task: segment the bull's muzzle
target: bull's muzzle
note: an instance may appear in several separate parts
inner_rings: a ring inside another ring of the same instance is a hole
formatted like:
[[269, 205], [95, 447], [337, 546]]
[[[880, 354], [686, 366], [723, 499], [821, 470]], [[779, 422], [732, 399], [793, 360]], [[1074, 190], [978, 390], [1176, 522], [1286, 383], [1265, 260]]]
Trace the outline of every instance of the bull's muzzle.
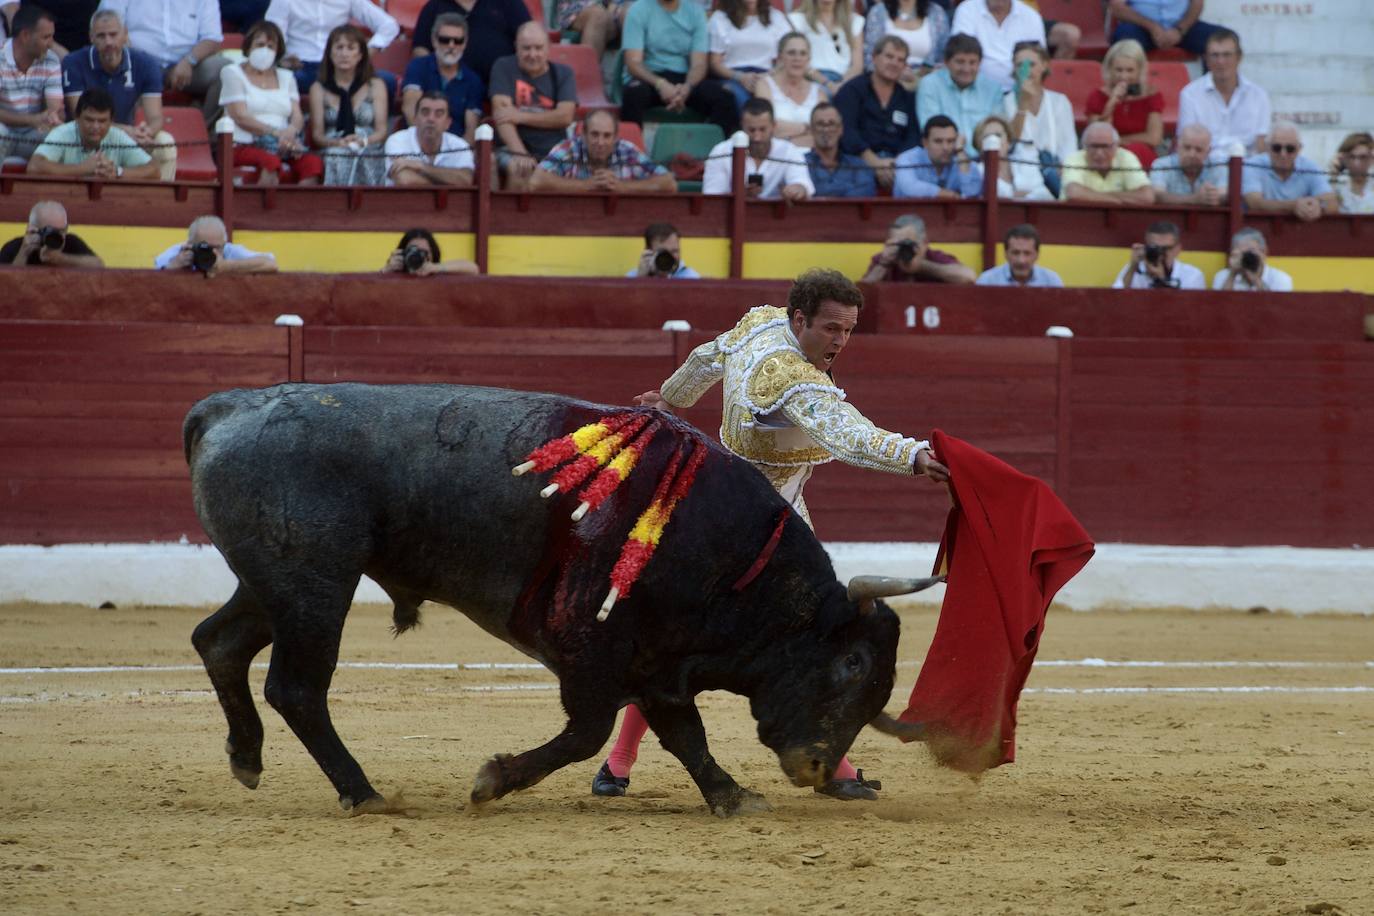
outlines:
[[778, 753], [782, 769], [796, 787], [821, 787], [828, 782], [833, 774], [834, 768], [825, 762], [822, 754], [815, 749], [801, 748], [793, 748]]

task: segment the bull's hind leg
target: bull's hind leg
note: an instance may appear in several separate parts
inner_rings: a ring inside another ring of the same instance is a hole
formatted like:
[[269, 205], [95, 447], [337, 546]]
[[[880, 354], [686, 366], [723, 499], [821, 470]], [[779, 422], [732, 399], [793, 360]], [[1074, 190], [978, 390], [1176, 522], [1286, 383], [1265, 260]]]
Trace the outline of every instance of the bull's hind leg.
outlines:
[[709, 751], [703, 724], [695, 704], [660, 704], [642, 706], [642, 712], [664, 748], [678, 758], [694, 780], [712, 813], [720, 817], [729, 817], [737, 814], [768, 810], [768, 804], [761, 795], [738, 785], [734, 779], [717, 764]]
[[226, 717], [229, 729], [226, 745], [231, 771], [235, 778], [250, 789], [257, 787], [262, 769], [261, 755], [263, 728], [249, 689], [248, 672], [252, 660], [272, 639], [271, 628], [264, 610], [250, 592], [241, 583], [225, 605], [197, 626], [192, 636], [192, 642], [203, 661]]

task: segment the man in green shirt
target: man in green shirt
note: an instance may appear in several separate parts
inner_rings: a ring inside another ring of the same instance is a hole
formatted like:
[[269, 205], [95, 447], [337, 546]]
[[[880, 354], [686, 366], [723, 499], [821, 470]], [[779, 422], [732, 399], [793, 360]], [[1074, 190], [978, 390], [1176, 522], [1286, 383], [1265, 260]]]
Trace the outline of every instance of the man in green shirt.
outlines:
[[693, 0], [644, 0], [634, 3], [626, 17], [622, 35], [626, 76], [621, 113], [623, 121], [641, 124], [648, 109], [661, 106], [675, 113], [690, 109], [721, 128], [727, 138], [739, 128], [739, 112], [735, 98], [722, 80], [707, 78], [707, 56], [709, 45], [706, 17], [701, 4]]
[[28, 174], [107, 179], [159, 179], [159, 168], [149, 155], [126, 133], [113, 125], [113, 99], [105, 89], [91, 88], [82, 93], [77, 103], [75, 120], [55, 128], [49, 132], [33, 154], [28, 166]]

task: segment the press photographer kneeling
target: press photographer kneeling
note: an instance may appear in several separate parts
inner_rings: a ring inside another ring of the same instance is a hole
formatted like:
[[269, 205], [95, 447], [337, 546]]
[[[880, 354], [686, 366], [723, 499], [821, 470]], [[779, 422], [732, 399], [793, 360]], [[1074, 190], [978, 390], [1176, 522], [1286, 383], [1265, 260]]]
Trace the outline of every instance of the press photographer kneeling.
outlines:
[[226, 274], [276, 273], [278, 269], [274, 256], [269, 253], [259, 253], [227, 240], [226, 227], [221, 219], [211, 214], [197, 218], [189, 225], [187, 243], [173, 245], [155, 259], [154, 268], [160, 270], [193, 270], [209, 278]]
[[637, 267], [627, 273], [626, 277], [651, 278], [701, 279], [698, 272], [682, 263], [680, 235], [676, 227], [666, 222], [650, 224], [644, 231], [645, 247], [641, 254]]
[[404, 273], [414, 276], [429, 276], [441, 273], [477, 275], [479, 270], [475, 262], [465, 259], [442, 260], [441, 252], [437, 239], [428, 229], [414, 228], [403, 234], [397, 247], [390, 254], [381, 273]]
[[1163, 221], [1152, 224], [1146, 231], [1143, 243], [1133, 243], [1130, 262], [1118, 275], [1112, 288], [1206, 290], [1206, 280], [1201, 270], [1177, 259], [1182, 251], [1180, 230], [1174, 223]]

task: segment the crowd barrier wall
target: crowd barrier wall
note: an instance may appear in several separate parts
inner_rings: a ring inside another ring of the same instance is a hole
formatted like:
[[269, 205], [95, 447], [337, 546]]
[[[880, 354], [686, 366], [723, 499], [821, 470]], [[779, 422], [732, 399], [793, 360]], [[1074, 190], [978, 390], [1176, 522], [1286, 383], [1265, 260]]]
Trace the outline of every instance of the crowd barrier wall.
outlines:
[[[1052, 484], [1098, 540], [1179, 545], [1344, 547], [1374, 543], [1374, 350], [1364, 343], [1300, 340], [1223, 340], [1009, 337], [875, 334], [854, 336], [837, 375], [851, 400], [881, 426], [920, 434], [936, 427], [968, 440]], [[215, 390], [288, 381], [462, 382], [550, 390], [621, 405], [661, 381], [707, 333], [595, 328], [365, 327], [4, 319], [0, 329], [0, 544], [205, 540], [193, 513], [180, 436], [182, 417], [197, 399]], [[808, 491], [818, 531], [833, 541], [928, 541], [938, 539], [947, 504], [944, 491], [926, 482], [831, 465], [819, 469]], [[706, 430], [719, 426], [718, 396], [712, 393], [686, 416]]]

